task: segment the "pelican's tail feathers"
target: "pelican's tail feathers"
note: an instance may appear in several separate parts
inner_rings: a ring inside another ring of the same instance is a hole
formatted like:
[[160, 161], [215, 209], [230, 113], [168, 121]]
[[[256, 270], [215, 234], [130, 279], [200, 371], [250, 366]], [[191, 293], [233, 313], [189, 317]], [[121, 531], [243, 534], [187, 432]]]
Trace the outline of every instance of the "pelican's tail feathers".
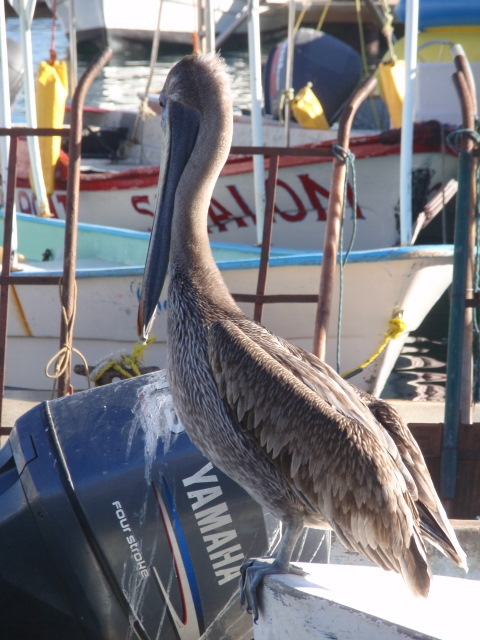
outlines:
[[431, 577], [431, 572], [427, 558], [425, 547], [417, 531], [414, 531], [411, 540], [409, 549], [400, 557], [399, 562], [400, 572], [405, 582], [415, 596], [427, 597], [429, 592]]

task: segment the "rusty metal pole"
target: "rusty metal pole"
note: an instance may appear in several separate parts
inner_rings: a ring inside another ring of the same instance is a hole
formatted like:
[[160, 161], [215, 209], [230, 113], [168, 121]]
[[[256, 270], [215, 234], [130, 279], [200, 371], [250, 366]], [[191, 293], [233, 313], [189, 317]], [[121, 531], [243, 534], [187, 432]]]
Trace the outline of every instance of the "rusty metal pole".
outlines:
[[[265, 294], [272, 233], [273, 218], [275, 202], [276, 183], [278, 174], [279, 158], [278, 154], [270, 157], [270, 162], [267, 189], [267, 195], [265, 207], [264, 223], [262, 240], [261, 257], [257, 282], [257, 296], [262, 296]], [[254, 320], [260, 323], [262, 320], [263, 306], [263, 302], [259, 300], [255, 303], [254, 310]]]
[[61, 295], [62, 315], [60, 333], [60, 349], [66, 352], [66, 364], [58, 380], [58, 397], [70, 394], [72, 335], [75, 306], [75, 280], [78, 210], [80, 175], [82, 126], [83, 120], [83, 109], [85, 96], [93, 81], [110, 59], [112, 55], [112, 50], [106, 48], [97, 55], [81, 78], [74, 93], [71, 108], [71, 125], [69, 143], [69, 159], [67, 185], [66, 218], [64, 246], [64, 273], [62, 281], [62, 291]]
[[[330, 192], [325, 233], [321, 274], [312, 352], [324, 361], [325, 358], [327, 337], [331, 311], [333, 290], [344, 197], [344, 184], [346, 173], [345, 161], [335, 157], [333, 163]], [[349, 147], [351, 126], [355, 115], [360, 105], [370, 94], [376, 86], [376, 81], [374, 77], [370, 77], [365, 81], [354, 95], [344, 110], [339, 121], [337, 144], [343, 151], [348, 151]]]

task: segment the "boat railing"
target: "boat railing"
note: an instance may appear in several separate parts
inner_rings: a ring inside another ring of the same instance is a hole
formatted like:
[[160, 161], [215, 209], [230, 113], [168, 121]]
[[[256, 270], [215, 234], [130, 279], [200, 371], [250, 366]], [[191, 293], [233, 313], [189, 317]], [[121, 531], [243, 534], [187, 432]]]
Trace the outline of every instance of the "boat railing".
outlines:
[[[106, 47], [95, 57], [81, 78], [74, 93], [71, 106], [71, 126], [56, 128], [33, 128], [18, 126], [0, 129], [0, 136], [9, 136], [10, 142], [4, 215], [4, 228], [2, 270], [0, 278], [0, 425], [1, 421], [5, 381], [7, 337], [7, 319], [10, 287], [23, 284], [38, 285], [55, 284], [61, 287], [61, 304], [62, 310], [60, 332], [60, 352], [62, 356], [61, 366], [58, 371], [57, 397], [71, 394], [70, 378], [71, 374], [72, 335], [75, 307], [75, 281], [78, 211], [81, 156], [81, 143], [83, 123], [83, 108], [86, 94], [95, 78], [111, 57], [112, 51]], [[12, 272], [12, 236], [14, 224], [14, 212], [18, 138], [25, 136], [64, 136], [69, 134], [69, 156], [64, 247], [63, 275], [59, 278], [55, 276], [19, 276]], [[0, 426], [0, 435], [8, 435], [10, 430]]]
[[[353, 120], [360, 105], [371, 93], [377, 84], [375, 78], [371, 77], [364, 81], [354, 94], [344, 109], [340, 118], [336, 142], [330, 147], [320, 148], [262, 147], [232, 147], [233, 154], [262, 155], [269, 158], [269, 168], [267, 181], [266, 196], [260, 263], [255, 294], [233, 294], [236, 301], [254, 303], [254, 320], [261, 322], [264, 303], [293, 302], [317, 303], [317, 309], [312, 352], [324, 360], [329, 322], [331, 313], [334, 281], [345, 192], [344, 188], [346, 176], [347, 162], [350, 152], [350, 136]], [[322, 268], [320, 278], [319, 293], [315, 295], [265, 295], [270, 253], [277, 178], [280, 157], [289, 155], [302, 156], [323, 156], [332, 158], [333, 166], [327, 215], [327, 225], [324, 238]]]

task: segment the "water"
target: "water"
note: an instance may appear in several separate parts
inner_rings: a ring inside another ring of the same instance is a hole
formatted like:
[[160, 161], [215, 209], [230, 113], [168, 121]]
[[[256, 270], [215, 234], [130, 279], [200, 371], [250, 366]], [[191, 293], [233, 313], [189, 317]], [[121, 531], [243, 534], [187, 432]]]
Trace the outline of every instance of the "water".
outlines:
[[[443, 400], [445, 395], [447, 334], [448, 320], [448, 295], [444, 295], [418, 330], [411, 334], [399, 358], [382, 395], [387, 398], [401, 398], [415, 400]], [[149, 59], [140, 57], [137, 51], [130, 55], [114, 57], [94, 82], [86, 98], [87, 105], [109, 108], [119, 107], [137, 109], [139, 105], [139, 96], [144, 94], [149, 73]], [[242, 50], [223, 52], [232, 77], [232, 88], [235, 106], [240, 109], [250, 107], [250, 95], [247, 51]], [[41, 60], [48, 59], [51, 40], [52, 19], [40, 17], [33, 20], [32, 35], [35, 69]], [[151, 92], [160, 91], [168, 71], [181, 54], [163, 54], [160, 47], [160, 55], [150, 88]], [[68, 59], [68, 41], [62, 30], [61, 25], [57, 22], [55, 45], [58, 59]], [[25, 122], [25, 109], [23, 95], [20, 95], [12, 113], [12, 122]], [[18, 18], [7, 18], [7, 34], [14, 39], [20, 39]], [[80, 77], [90, 60], [79, 58], [78, 73]]]
[[[150, 59], [140, 56], [137, 50], [130, 55], [115, 56], [94, 81], [86, 97], [86, 105], [107, 108], [123, 108], [136, 110], [139, 106], [139, 95], [144, 95], [150, 70]], [[250, 105], [248, 55], [246, 51], [226, 51], [224, 55], [232, 78], [232, 88], [235, 106], [239, 109], [248, 109]], [[51, 41], [52, 18], [34, 18], [32, 25], [32, 42], [34, 69], [38, 67], [40, 61], [48, 59]], [[150, 86], [150, 92], [158, 92], [162, 87], [166, 76], [169, 70], [182, 54], [163, 53], [160, 46], [160, 54]], [[69, 48], [68, 41], [58, 20], [56, 26], [55, 49], [59, 60], [68, 59]], [[12, 122], [25, 122], [25, 104], [22, 92], [12, 113]], [[18, 18], [6, 18], [7, 35], [20, 42], [19, 22]], [[84, 55], [78, 59], [78, 77], [80, 78], [91, 60]]]

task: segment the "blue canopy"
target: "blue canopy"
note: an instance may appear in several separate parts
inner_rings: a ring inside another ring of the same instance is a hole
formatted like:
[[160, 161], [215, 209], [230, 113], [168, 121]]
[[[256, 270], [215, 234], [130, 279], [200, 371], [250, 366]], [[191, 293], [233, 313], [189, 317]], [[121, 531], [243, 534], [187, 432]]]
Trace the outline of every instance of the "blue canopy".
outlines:
[[[431, 27], [455, 26], [464, 25], [480, 25], [480, 0], [420, 0], [419, 5], [419, 28], [423, 29]], [[405, 22], [407, 0], [400, 0], [395, 9], [395, 14], [399, 20]]]

